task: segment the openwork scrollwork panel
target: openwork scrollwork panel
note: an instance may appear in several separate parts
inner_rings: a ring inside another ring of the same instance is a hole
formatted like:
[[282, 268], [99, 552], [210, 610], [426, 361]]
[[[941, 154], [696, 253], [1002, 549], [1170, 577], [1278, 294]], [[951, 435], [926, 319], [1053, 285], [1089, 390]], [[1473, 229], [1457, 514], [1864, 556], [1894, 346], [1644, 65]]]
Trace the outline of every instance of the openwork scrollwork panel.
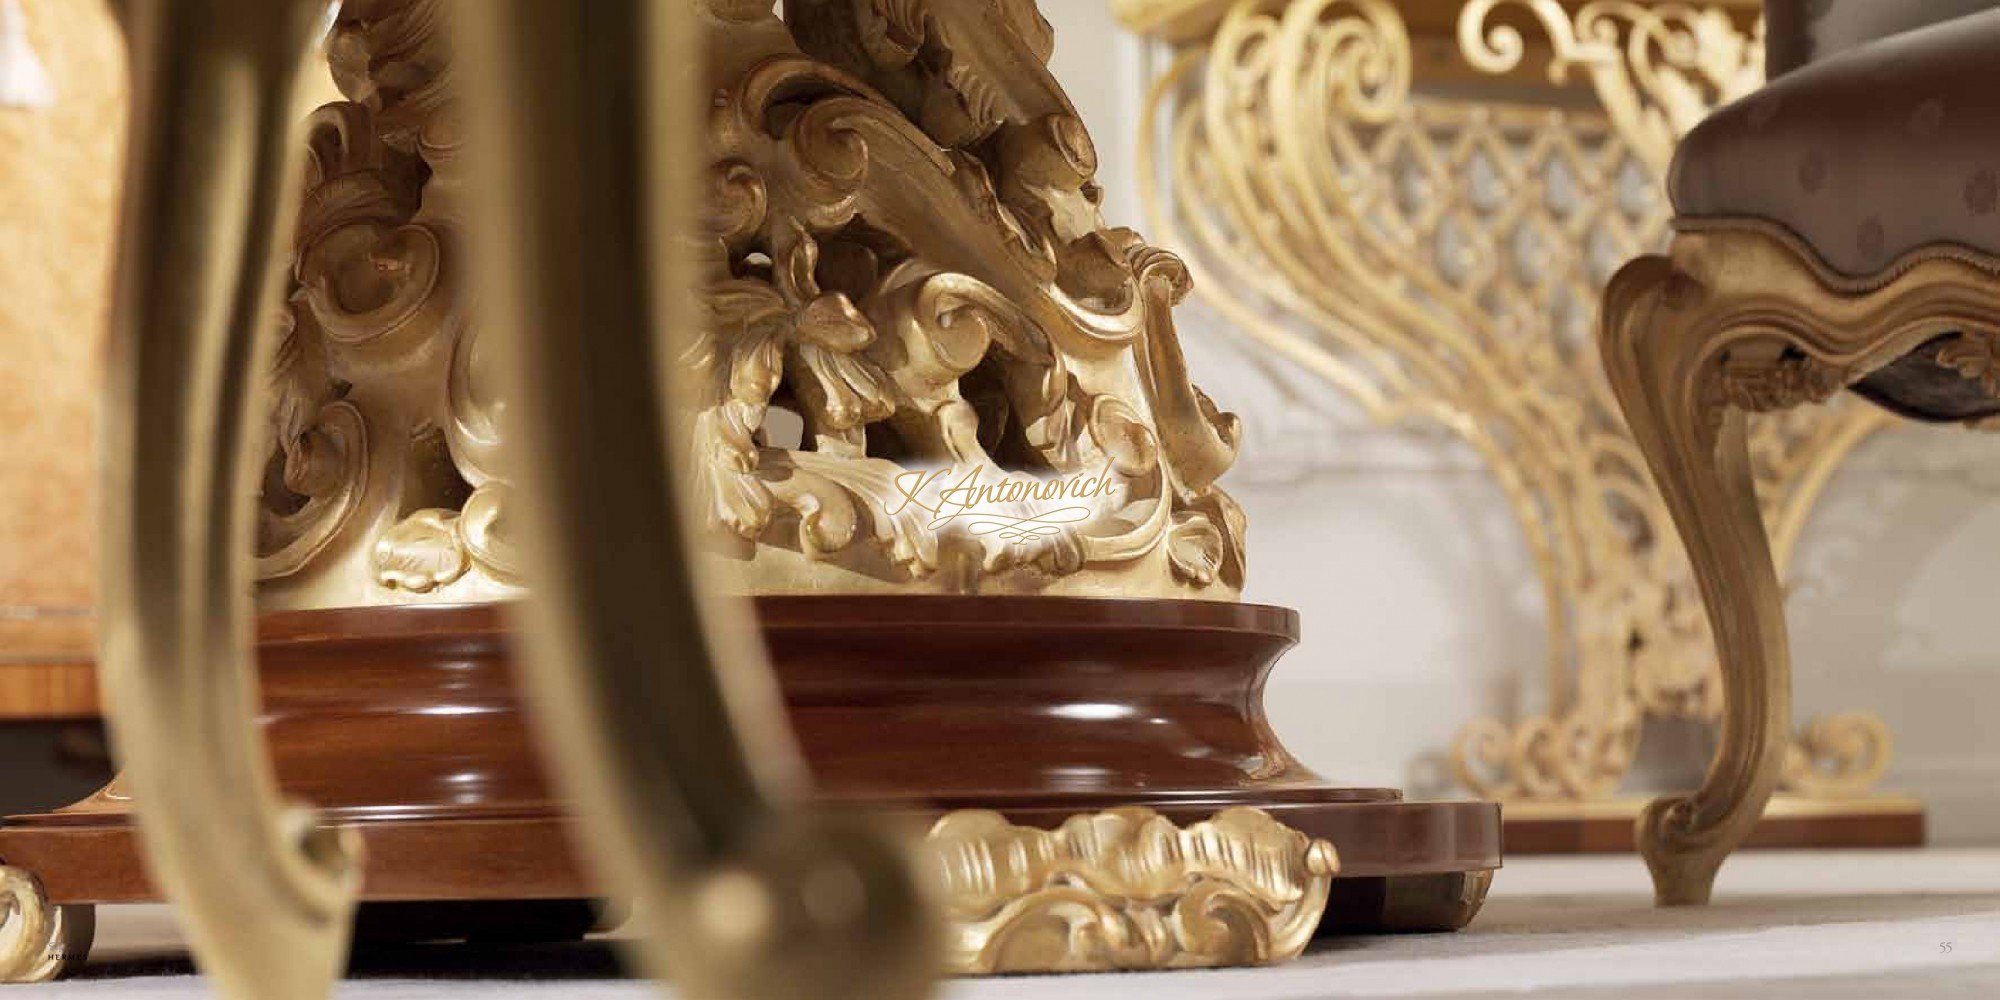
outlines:
[[[1202, 44], [1182, 46], [1155, 82], [1145, 134], [1161, 137], [1141, 178], [1158, 233], [1186, 252], [1202, 296], [1259, 345], [1319, 374], [1382, 423], [1441, 426], [1480, 454], [1508, 499], [1540, 575], [1549, 645], [1547, 710], [1514, 723], [1483, 719], [1465, 729], [1454, 752], [1461, 778], [1480, 793], [1501, 798], [1590, 798], [1612, 793], [1632, 766], [1643, 721], [1651, 715], [1713, 720], [1720, 708], [1713, 646], [1683, 550], [1602, 374], [1592, 339], [1601, 290], [1624, 261], [1664, 246], [1670, 216], [1661, 181], [1676, 138], [1714, 106], [1762, 81], [1761, 32], [1724, 7], [1626, 2], [1566, 5], [1547, 0], [1469, 0], [1455, 25], [1460, 74], [1442, 85], [1418, 75], [1409, 24], [1388, 0], [1230, 3]], [[1834, 468], [1883, 419], [1861, 406], [1760, 418], [1751, 435], [1761, 500], [1783, 561]], [[1801, 791], [1853, 790], [1886, 759], [1888, 736], [1869, 716], [1842, 716], [1801, 741], [1793, 784]], [[1462, 78], [1533, 68], [1547, 70], [1547, 100], [1468, 101]], [[1523, 28], [1540, 28], [1546, 45], [1530, 44]]]

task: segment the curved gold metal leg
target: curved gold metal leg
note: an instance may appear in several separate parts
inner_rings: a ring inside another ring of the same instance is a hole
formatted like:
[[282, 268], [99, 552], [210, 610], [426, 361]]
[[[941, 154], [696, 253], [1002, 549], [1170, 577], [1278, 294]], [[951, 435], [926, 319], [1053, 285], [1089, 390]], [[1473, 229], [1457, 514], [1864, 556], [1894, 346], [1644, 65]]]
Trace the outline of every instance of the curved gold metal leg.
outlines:
[[540, 730], [562, 784], [582, 813], [602, 883], [633, 895], [644, 966], [698, 997], [897, 999], [925, 994], [940, 955], [906, 851], [867, 828], [801, 816], [789, 808], [803, 775], [772, 680], [741, 609], [710, 599], [669, 457], [687, 442], [676, 415], [683, 337], [699, 322], [691, 220], [706, 145], [695, 16], [741, 16], [756, 4], [650, 0], [464, 0], [455, 6], [479, 197], [469, 221], [475, 233], [483, 311], [510, 385], [533, 598], [526, 607], [527, 673]]
[[319, 0], [134, 0], [126, 6], [135, 106], [109, 354], [101, 662], [113, 735], [137, 809], [151, 875], [179, 911], [197, 960], [224, 996], [249, 1000], [314, 1000], [328, 996], [345, 960], [357, 872], [351, 845], [334, 831], [316, 829], [309, 813], [284, 810], [255, 724], [256, 686], [250, 647], [252, 502], [257, 486], [256, 430], [264, 424], [258, 397], [278, 304], [278, 250], [287, 245], [296, 176], [293, 87], [326, 4]]
[[1833, 275], [1793, 238], [1768, 226], [1746, 223], [1689, 226], [1676, 240], [1670, 257], [1641, 258], [1620, 271], [1606, 292], [1602, 350], [1610, 380], [1683, 538], [1714, 629], [1725, 684], [1721, 746], [1701, 788], [1690, 796], [1656, 801], [1640, 819], [1639, 840], [1662, 905], [1706, 903], [1721, 864], [1755, 826], [1784, 769], [1790, 714], [1789, 667], [1782, 594], [1754, 489], [1746, 440], [1747, 413], [1780, 410], [1824, 399], [1932, 336], [1993, 328], [2000, 320], [2000, 294], [1992, 263], [1946, 249], [1917, 254], [1870, 282]]

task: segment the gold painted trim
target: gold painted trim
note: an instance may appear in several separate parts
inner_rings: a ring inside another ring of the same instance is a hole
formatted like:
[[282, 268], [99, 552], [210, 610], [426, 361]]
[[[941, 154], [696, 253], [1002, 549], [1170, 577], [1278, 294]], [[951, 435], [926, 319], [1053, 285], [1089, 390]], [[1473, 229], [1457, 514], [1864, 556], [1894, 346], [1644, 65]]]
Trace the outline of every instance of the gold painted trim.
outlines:
[[[1051, 38], [1032, 4], [925, 2], [890, 11], [839, 2], [738, 7], [704, 19], [707, 170], [698, 177], [708, 211], [699, 335], [678, 362], [701, 373], [680, 405], [694, 413], [691, 452], [717, 585], [742, 593], [1006, 593], [1237, 600], [1242, 589], [1242, 513], [1215, 481], [1236, 457], [1237, 425], [1191, 382], [1173, 311], [1188, 289], [1180, 261], [1103, 218], [1091, 137], [1046, 66]], [[343, 8], [328, 46], [335, 77], [348, 98], [313, 113], [309, 175], [272, 405], [271, 469], [258, 534], [266, 609], [486, 601], [521, 594], [508, 428], [499, 416], [511, 407], [466, 284], [465, 191], [457, 89], [436, 0], [376, 0]], [[1099, 483], [1075, 504], [1025, 494]], [[993, 491], [951, 489], [969, 478]], [[916, 54], [949, 50], [949, 65]]]
[[1183, 830], [1150, 809], [1128, 808], [1071, 817], [1053, 832], [1014, 825], [993, 811], [961, 811], [939, 820], [926, 841], [941, 874], [953, 935], [946, 960], [953, 974], [974, 975], [1183, 969], [1265, 964], [1290, 960], [1301, 954], [1319, 926], [1340, 861], [1333, 845], [1291, 829], [1258, 809], [1231, 809]]

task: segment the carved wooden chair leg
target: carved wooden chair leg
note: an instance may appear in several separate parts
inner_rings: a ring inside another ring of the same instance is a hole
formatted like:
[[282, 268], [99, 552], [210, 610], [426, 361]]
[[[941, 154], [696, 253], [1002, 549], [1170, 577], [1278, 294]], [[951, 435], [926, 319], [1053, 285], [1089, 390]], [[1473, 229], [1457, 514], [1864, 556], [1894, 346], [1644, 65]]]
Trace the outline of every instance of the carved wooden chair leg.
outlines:
[[803, 769], [745, 610], [711, 602], [669, 457], [687, 441], [675, 413], [684, 337], [700, 321], [691, 222], [706, 141], [697, 67], [701, 18], [752, 15], [760, 4], [657, 0], [464, 0], [454, 8], [473, 130], [478, 260], [487, 328], [509, 379], [533, 594], [526, 616], [528, 683], [558, 778], [582, 813], [602, 883], [633, 894], [645, 966], [695, 996], [896, 999], [924, 994], [940, 956], [907, 853], [869, 829], [801, 818], [791, 809]]
[[279, 304], [277, 252], [287, 244], [297, 175], [294, 86], [326, 7], [322, 0], [134, 0], [126, 6], [135, 102], [109, 356], [101, 661], [112, 730], [138, 814], [152, 878], [177, 906], [198, 962], [224, 996], [254, 1000], [326, 998], [345, 963], [357, 870], [350, 841], [283, 807], [254, 720], [256, 685], [251, 654], [251, 532], [265, 355]]
[[1721, 749], [1701, 789], [1688, 798], [1655, 801], [1639, 822], [1640, 847], [1652, 872], [1658, 901], [1664, 905], [1706, 903], [1719, 866], [1756, 824], [1780, 777], [1789, 721], [1788, 657], [1777, 574], [1757, 505], [1749, 464], [1745, 416], [1713, 393], [1711, 335], [1722, 331], [1700, 327], [1710, 291], [1666, 258], [1644, 258], [1629, 265], [1613, 280], [1606, 296], [1603, 354], [1614, 388], [1684, 540], [1716, 634], [1725, 691]]
[[1819, 402], [1933, 336], [1991, 327], [1995, 305], [1990, 276], [1958, 255], [1942, 251], [1902, 261], [1875, 282], [1834, 275], [1796, 240], [1768, 225], [1744, 223], [1685, 224], [1669, 256], [1638, 259], [1616, 276], [1606, 294], [1601, 348], [1610, 380], [1682, 535], [1715, 633], [1725, 696], [1721, 746], [1702, 787], [1690, 796], [1656, 801], [1640, 821], [1639, 840], [1662, 905], [1705, 903], [1720, 865], [1754, 828], [1781, 775], [1790, 725], [1789, 657], [1780, 585], [1753, 486], [1745, 433], [1747, 414]]

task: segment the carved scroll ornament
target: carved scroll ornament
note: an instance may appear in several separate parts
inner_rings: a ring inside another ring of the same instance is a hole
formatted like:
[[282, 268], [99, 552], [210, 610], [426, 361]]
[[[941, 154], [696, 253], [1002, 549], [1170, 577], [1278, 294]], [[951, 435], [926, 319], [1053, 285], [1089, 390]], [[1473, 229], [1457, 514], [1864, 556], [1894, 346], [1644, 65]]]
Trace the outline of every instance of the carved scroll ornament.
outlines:
[[956, 935], [948, 956], [953, 972], [977, 974], [1183, 968], [1259, 964], [1295, 958], [1306, 948], [1319, 924], [1339, 862], [1333, 844], [1308, 837], [1253, 809], [1232, 809], [1183, 830], [1152, 810], [1134, 808], [1073, 817], [1053, 832], [1012, 825], [995, 812], [959, 812], [944, 818], [927, 841], [942, 870]]
[[[1191, 288], [1180, 260], [1101, 219], [1091, 138], [1045, 65], [1053, 35], [1030, 0], [960, 2], [801, 0], [774, 17], [768, 4], [709, 1], [700, 6], [709, 59], [707, 292], [700, 340], [681, 361], [704, 374], [691, 426], [715, 561], [743, 592], [1027, 592], [1234, 599], [1243, 581], [1242, 512], [1214, 483], [1234, 460], [1239, 428], [1190, 382], [1170, 312]], [[342, 8], [331, 47], [336, 79], [349, 99], [314, 115], [309, 188], [297, 240], [259, 544], [267, 607], [496, 599], [518, 592], [498, 393], [461, 278], [458, 133], [436, 0], [357, 0]], [[997, 509], [1023, 531], [947, 518], [909, 484], [942, 469], [952, 482], [1025, 485], [1110, 477], [1081, 511], [1017, 502]]]

